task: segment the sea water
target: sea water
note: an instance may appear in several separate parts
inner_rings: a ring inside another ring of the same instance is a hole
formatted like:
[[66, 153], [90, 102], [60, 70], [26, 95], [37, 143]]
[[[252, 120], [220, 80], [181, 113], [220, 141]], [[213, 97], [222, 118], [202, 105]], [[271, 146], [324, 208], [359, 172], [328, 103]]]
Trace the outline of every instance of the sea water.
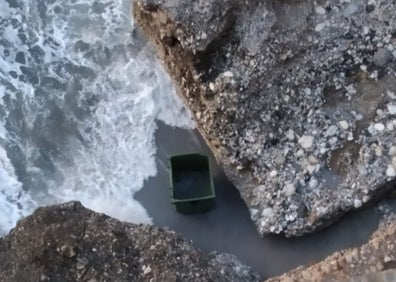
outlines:
[[188, 112], [184, 109], [163, 69], [155, 59], [151, 50], [136, 32], [131, 14], [131, 0], [76, 0], [72, 1], [50, 0], [0, 0], [0, 236], [6, 234], [20, 218], [29, 214], [37, 207], [72, 200], [80, 200], [84, 206], [123, 220], [139, 223], [150, 223], [151, 219], [141, 205], [133, 198], [135, 193], [142, 188], [145, 180], [157, 173], [155, 158], [156, 149], [154, 139], [157, 118], [169, 125], [187, 128], [194, 127]]

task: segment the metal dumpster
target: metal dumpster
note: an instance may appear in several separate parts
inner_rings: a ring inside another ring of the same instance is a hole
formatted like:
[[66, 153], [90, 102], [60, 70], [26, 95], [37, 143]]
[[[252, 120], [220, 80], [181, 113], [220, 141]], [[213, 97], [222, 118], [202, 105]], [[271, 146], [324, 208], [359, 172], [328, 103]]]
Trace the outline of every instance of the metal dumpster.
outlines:
[[209, 158], [207, 156], [196, 153], [187, 154], [171, 156], [169, 159], [170, 165], [170, 190], [171, 202], [175, 205], [177, 212], [184, 213], [198, 213], [210, 210], [214, 205], [215, 194]]

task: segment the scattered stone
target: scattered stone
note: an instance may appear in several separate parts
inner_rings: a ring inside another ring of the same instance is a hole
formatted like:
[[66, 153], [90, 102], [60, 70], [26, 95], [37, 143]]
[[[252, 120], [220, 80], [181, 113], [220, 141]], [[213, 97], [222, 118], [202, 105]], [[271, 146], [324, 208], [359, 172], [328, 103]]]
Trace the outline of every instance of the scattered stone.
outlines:
[[384, 48], [380, 48], [374, 53], [373, 60], [374, 64], [378, 67], [385, 68], [392, 59], [392, 54], [388, 49]]
[[347, 121], [345, 120], [343, 120], [339, 122], [340, 125], [342, 129], [347, 130], [349, 127], [349, 125]]
[[386, 128], [385, 127], [382, 123], [376, 123], [375, 125], [374, 123], [374, 128], [378, 131], [382, 131]]
[[311, 148], [313, 144], [314, 138], [313, 136], [309, 136], [303, 135], [298, 141], [298, 142], [301, 146], [302, 148], [307, 149]]
[[334, 136], [337, 132], [338, 130], [337, 126], [333, 125], [331, 125], [326, 131], [325, 135], [328, 136]]
[[320, 23], [315, 26], [315, 31], [318, 32], [320, 32], [323, 28], [324, 30], [325, 25], [326, 27], [325, 23]]
[[388, 155], [389, 154], [391, 156], [396, 156], [396, 146], [391, 146], [389, 149]]
[[[387, 105], [396, 100], [396, 60], [388, 58], [396, 46], [391, 29], [396, 23], [396, 6], [394, 1], [375, 2], [364, 5], [362, 1], [350, 0], [317, 2], [313, 1], [245, 1], [223, 0], [214, 1], [150, 0], [135, 0], [133, 12], [137, 23], [152, 42], [174, 81], [178, 92], [192, 112], [203, 113], [196, 126], [209, 145], [226, 174], [239, 190], [249, 209], [257, 210], [252, 218], [260, 234], [279, 233], [289, 236], [299, 236], [329, 225], [343, 214], [355, 208], [354, 198], [366, 203], [379, 198], [376, 191], [385, 196], [383, 186], [392, 179], [386, 176], [386, 164], [391, 162], [386, 150], [396, 141], [395, 123]], [[289, 183], [293, 183], [298, 187], [292, 196], [287, 196], [282, 189]], [[293, 207], [309, 207], [309, 212], [302, 212], [292, 221]], [[316, 177], [320, 188], [310, 188], [309, 179]], [[270, 218], [262, 214], [268, 207], [274, 212]], [[318, 159], [317, 165], [306, 161], [311, 155]], [[177, 38], [176, 45], [163, 38]], [[166, 24], [158, 20], [159, 15], [164, 15]], [[365, 174], [360, 173], [360, 167], [367, 167]], [[258, 192], [257, 185], [266, 187]], [[202, 39], [203, 31], [208, 36]], [[376, 143], [381, 149], [375, 149]]]
[[396, 115], [396, 104], [388, 104], [387, 106], [388, 110], [391, 115]]
[[386, 170], [386, 176], [390, 178], [392, 178], [396, 177], [396, 171], [394, 167], [392, 166], [394, 165], [388, 165], [387, 169]]
[[318, 14], [322, 15], [326, 14], [326, 10], [321, 6], [316, 6], [315, 8], [315, 12]]
[[283, 190], [286, 196], [292, 196], [295, 192], [296, 188], [294, 184], [292, 183], [288, 183], [284, 188], [284, 190]]

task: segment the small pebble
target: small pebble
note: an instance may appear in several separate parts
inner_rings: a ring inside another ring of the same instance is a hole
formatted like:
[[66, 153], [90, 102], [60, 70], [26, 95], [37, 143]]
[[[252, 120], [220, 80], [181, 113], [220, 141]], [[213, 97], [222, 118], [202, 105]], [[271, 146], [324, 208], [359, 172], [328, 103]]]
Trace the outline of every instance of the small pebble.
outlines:
[[362, 205], [362, 201], [358, 199], [355, 199], [354, 202], [354, 207], [357, 208], [361, 207]]
[[225, 77], [229, 77], [227, 78], [233, 77], [233, 73], [231, 71], [227, 71], [223, 73], [224, 78]]
[[392, 54], [388, 49], [384, 48], [380, 48], [374, 53], [373, 60], [374, 64], [378, 67], [385, 68], [391, 60], [392, 58]]
[[388, 153], [390, 156], [396, 156], [396, 146], [391, 146]]
[[386, 176], [389, 177], [393, 178], [394, 177], [396, 176], [396, 172], [395, 168], [391, 165], [388, 165], [386, 172]]
[[316, 6], [315, 8], [315, 12], [318, 14], [322, 15], [326, 14], [326, 10], [321, 6]]
[[325, 136], [333, 136], [337, 133], [338, 129], [337, 126], [333, 125], [331, 125], [326, 131]]
[[345, 120], [343, 120], [339, 122], [340, 125], [342, 129], [347, 130], [349, 127], [349, 125], [347, 121]]
[[317, 180], [315, 179], [317, 178], [311, 178], [311, 180], [309, 182], [309, 187], [312, 189], [316, 188], [319, 184]]
[[285, 195], [287, 196], [291, 196], [295, 193], [296, 189], [295, 185], [293, 183], [290, 183], [286, 184], [283, 190]]
[[374, 123], [374, 128], [378, 131], [382, 131], [386, 128], [385, 127], [382, 123], [376, 123], [375, 125]]
[[325, 23], [320, 23], [315, 26], [315, 31], [318, 32], [322, 30], [325, 26]]
[[301, 148], [307, 149], [311, 148], [313, 144], [314, 139], [313, 136], [311, 136], [303, 135], [298, 141], [298, 143], [303, 147]]
[[388, 104], [387, 106], [388, 110], [391, 115], [396, 115], [396, 104]]

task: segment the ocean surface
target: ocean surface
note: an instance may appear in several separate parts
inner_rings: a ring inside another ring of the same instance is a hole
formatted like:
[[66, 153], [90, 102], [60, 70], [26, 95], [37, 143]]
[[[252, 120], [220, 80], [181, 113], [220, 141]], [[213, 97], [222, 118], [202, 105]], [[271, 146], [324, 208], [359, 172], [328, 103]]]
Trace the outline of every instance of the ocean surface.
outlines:
[[156, 120], [160, 120], [168, 125], [191, 129], [195, 126], [174, 91], [167, 75], [153, 56], [153, 52], [137, 34], [131, 15], [131, 0], [73, 0], [69, 1], [53, 0], [0, 0], [0, 235], [6, 234], [16, 223], [18, 219], [31, 213], [36, 207], [72, 200], [80, 200], [84, 206], [120, 219], [138, 223], [150, 223], [151, 219], [142, 206], [132, 196], [143, 187], [144, 181], [158, 172], [155, 160], [156, 148], [154, 141], [154, 133], [157, 127]]

